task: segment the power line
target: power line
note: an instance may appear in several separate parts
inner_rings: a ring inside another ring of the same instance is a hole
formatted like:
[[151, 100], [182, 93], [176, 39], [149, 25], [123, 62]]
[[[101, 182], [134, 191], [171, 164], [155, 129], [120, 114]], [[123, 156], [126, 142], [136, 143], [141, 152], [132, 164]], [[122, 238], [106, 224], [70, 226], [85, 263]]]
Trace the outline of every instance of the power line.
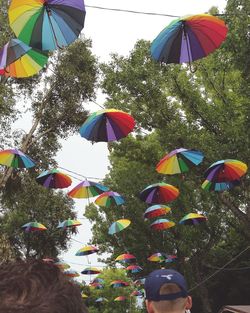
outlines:
[[110, 11], [121, 12], [137, 14], [147, 15], [156, 16], [160, 16], [169, 17], [177, 18], [181, 17], [179, 16], [168, 14], [163, 13], [149, 12], [138, 11], [125, 9], [111, 8], [96, 6], [85, 5], [85, 7], [87, 7], [97, 9], [105, 10]]
[[211, 275], [206, 278], [201, 282], [195, 285], [195, 286], [188, 290], [189, 292], [195, 289], [206, 282], [213, 277], [218, 273], [224, 269], [224, 268], [235, 260], [241, 255], [245, 252], [250, 248], [250, 246], [247, 247], [233, 258], [229, 261], [223, 266], [216, 271]]

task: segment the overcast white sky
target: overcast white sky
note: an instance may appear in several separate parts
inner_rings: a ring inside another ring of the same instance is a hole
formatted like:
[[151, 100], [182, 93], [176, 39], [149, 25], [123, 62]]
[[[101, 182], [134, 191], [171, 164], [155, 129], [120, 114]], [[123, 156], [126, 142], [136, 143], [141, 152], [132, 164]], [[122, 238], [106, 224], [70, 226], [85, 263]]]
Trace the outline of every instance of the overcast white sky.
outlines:
[[[173, 18], [158, 16], [145, 15], [110, 11], [100, 10], [86, 7], [86, 12], [85, 27], [83, 31], [85, 36], [92, 39], [93, 47], [93, 52], [102, 61], [108, 61], [110, 53], [116, 52], [122, 55], [128, 55], [137, 40], [140, 39], [152, 40]], [[83, 139], [79, 136], [73, 136], [63, 143], [63, 148], [58, 154], [57, 160], [60, 166], [71, 170], [85, 176], [98, 177], [103, 178], [107, 172], [108, 168], [108, 153], [106, 143], [97, 143], [93, 145], [89, 142]], [[89, 0], [84, 3], [91, 6], [98, 6], [147, 12], [154, 12], [181, 16], [190, 14], [203, 13], [207, 12], [211, 6], [218, 6], [221, 12], [225, 8], [226, 0], [170, 0], [153, 0], [155, 1], [143, 0], [139, 1], [133, 0], [120, 1], [114, 0]], [[74, 256], [76, 251], [91, 240], [91, 225], [85, 220], [81, 220], [84, 224], [79, 227], [79, 234], [73, 238], [83, 243], [83, 244], [72, 241], [72, 245], [69, 251], [62, 255], [65, 262], [69, 262], [73, 270], [81, 271], [88, 263], [86, 257], [78, 257]], [[86, 204], [85, 200], [76, 200], [76, 208], [79, 218], [81, 218]], [[90, 254], [89, 259], [92, 265], [98, 265], [96, 256]], [[95, 111], [99, 109], [94, 104], [88, 107], [91, 111]], [[82, 275], [82, 279], [88, 281], [89, 277]], [[74, 186], [78, 183], [76, 180], [72, 186]], [[100, 96], [99, 103], [102, 101]], [[78, 263], [83, 265], [71, 264]]]

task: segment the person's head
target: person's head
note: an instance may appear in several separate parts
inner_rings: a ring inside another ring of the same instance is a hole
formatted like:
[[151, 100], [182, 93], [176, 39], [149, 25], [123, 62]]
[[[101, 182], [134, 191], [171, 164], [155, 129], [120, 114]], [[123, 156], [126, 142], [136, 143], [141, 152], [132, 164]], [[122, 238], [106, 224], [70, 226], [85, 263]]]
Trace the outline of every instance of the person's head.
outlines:
[[188, 296], [187, 287], [185, 279], [180, 273], [174, 270], [164, 269], [159, 269], [161, 270], [156, 270], [149, 274], [145, 282], [146, 304], [147, 309], [148, 313], [182, 313], [192, 308], [192, 300], [190, 296]]
[[61, 270], [51, 263], [46, 263], [42, 261], [32, 260], [28, 261], [16, 261], [0, 265], [0, 313], [88, 313], [82, 299], [79, 287], [67, 278], [61, 271]]

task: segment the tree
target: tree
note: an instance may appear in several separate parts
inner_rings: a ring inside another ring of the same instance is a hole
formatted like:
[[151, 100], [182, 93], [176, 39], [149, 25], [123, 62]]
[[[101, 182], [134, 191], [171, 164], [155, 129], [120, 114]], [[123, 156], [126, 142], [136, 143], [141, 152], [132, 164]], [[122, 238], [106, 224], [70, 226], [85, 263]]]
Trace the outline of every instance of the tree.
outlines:
[[[244, 177], [240, 186], [222, 194], [204, 192], [200, 187], [203, 179], [202, 174], [209, 165], [217, 160], [229, 158], [238, 159], [249, 164], [249, 93], [248, 72], [244, 69], [249, 60], [249, 35], [244, 23], [249, 23], [249, 4], [245, 1], [228, 1], [225, 16], [229, 31], [227, 39], [221, 48], [206, 58], [194, 63], [196, 70], [194, 74], [190, 72], [188, 67], [179, 65], [160, 65], [152, 61], [149, 51], [149, 43], [140, 40], [127, 58], [114, 55], [110, 63], [102, 65], [103, 77], [102, 87], [107, 97], [106, 107], [120, 109], [131, 113], [137, 123], [136, 135], [127, 138], [118, 143], [109, 144], [111, 167], [105, 182], [111, 189], [125, 195], [126, 207], [123, 211], [115, 207], [109, 209], [90, 206], [85, 215], [93, 222], [94, 242], [99, 243], [101, 249], [112, 253], [109, 262], [119, 253], [126, 251], [136, 254], [138, 262], [148, 271], [152, 269], [145, 259], [150, 253], [161, 251], [170, 253], [177, 252], [179, 262], [172, 266], [184, 272], [188, 278], [196, 304], [194, 311], [211, 312], [218, 307], [218, 303], [209, 296], [214, 285], [222, 287], [218, 280], [206, 282], [206, 278], [215, 271], [206, 266], [206, 259], [212, 260], [212, 266], [218, 266], [218, 260], [222, 261], [217, 255], [222, 248], [224, 265], [248, 246], [250, 221], [249, 192], [249, 174]], [[207, 215], [208, 223], [195, 228], [178, 225], [162, 234], [152, 233], [141, 218], [146, 205], [138, 200], [138, 193], [148, 185], [162, 180], [177, 186], [181, 191], [181, 195], [172, 205], [172, 218], [176, 223], [186, 212], [199, 211]], [[195, 168], [183, 177], [164, 177], [156, 173], [155, 166], [166, 150], [170, 151], [179, 147], [194, 148], [204, 152], [205, 160], [199, 168]], [[132, 219], [132, 224], [127, 230], [112, 237], [107, 234], [108, 225], [121, 216]], [[236, 246], [227, 254], [225, 249], [230, 248], [230, 240], [235, 240]], [[242, 289], [238, 284], [239, 294], [234, 294], [236, 300]], [[241, 258], [247, 263], [247, 252]], [[225, 289], [236, 287], [232, 284], [226, 286]], [[235, 50], [234, 37], [238, 45]]]

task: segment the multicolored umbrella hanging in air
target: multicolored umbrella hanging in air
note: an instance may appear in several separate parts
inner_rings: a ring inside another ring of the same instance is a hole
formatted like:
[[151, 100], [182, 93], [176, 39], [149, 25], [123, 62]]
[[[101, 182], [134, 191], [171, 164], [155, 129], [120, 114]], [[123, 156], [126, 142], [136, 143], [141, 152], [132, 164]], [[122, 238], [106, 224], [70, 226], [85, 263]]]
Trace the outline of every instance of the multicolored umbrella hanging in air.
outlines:
[[173, 21], [164, 29], [160, 33], [153, 41], [151, 45], [151, 53], [153, 58], [158, 62], [171, 63], [188, 63], [205, 57], [219, 47], [225, 39], [228, 31], [224, 21], [217, 17], [206, 14], [200, 14], [180, 18]]
[[102, 193], [95, 201], [96, 204], [100, 206], [109, 208], [112, 204], [115, 205], [121, 205], [125, 203], [125, 201], [121, 195], [119, 193], [111, 191], [107, 191], [107, 192]]
[[58, 224], [57, 228], [67, 229], [66, 228], [76, 227], [82, 225], [82, 223], [80, 221], [76, 220], [69, 219], [62, 222], [59, 222], [59, 226]]
[[96, 112], [90, 115], [89, 117], [80, 128], [80, 132], [81, 136], [93, 142], [109, 142], [118, 140], [127, 136], [127, 135], [134, 130], [135, 122], [132, 116], [122, 111], [114, 109], [105, 109]]
[[101, 277], [97, 277], [94, 279], [93, 280], [91, 283], [100, 283], [100, 284], [104, 283], [104, 279], [100, 278]]
[[55, 262], [54, 265], [55, 265], [62, 270], [69, 269], [70, 267], [71, 266], [66, 263], [62, 262]]
[[200, 214], [194, 213], [190, 213], [186, 215], [179, 221], [179, 224], [188, 225], [198, 225], [203, 222], [207, 221], [207, 218], [204, 216]]
[[143, 297], [144, 295], [144, 293], [142, 291], [136, 290], [134, 291], [130, 294], [130, 296]]
[[28, 232], [43, 231], [48, 229], [42, 224], [37, 222], [30, 222], [28, 223], [27, 223], [23, 225], [22, 224], [22, 228], [26, 231], [24, 232]]
[[228, 159], [224, 160], [221, 160], [214, 163], [207, 169], [205, 173], [206, 179], [203, 183], [202, 186], [203, 189], [208, 190], [223, 191], [231, 188], [237, 185], [239, 185], [239, 181], [242, 176], [247, 172], [247, 165], [240, 161], [232, 159]]
[[199, 165], [203, 160], [204, 156], [200, 151], [196, 150], [180, 148], [175, 150], [174, 150], [167, 154], [164, 158], [160, 160], [156, 167], [157, 172], [164, 174], [168, 174], [170, 175], [182, 173], [187, 172], [192, 166]]
[[153, 222], [150, 226], [152, 229], [162, 231], [160, 230], [164, 230], [172, 227], [175, 226], [175, 223], [166, 219], [157, 219], [157, 220]]
[[39, 50], [53, 50], [67, 46], [77, 39], [84, 25], [85, 15], [85, 8], [83, 0], [22, 0], [24, 1], [16, 0], [12, 0], [9, 9], [9, 21], [11, 27], [18, 38], [28, 45]]
[[158, 204], [148, 207], [144, 214], [144, 218], [146, 219], [158, 217], [166, 214], [170, 212], [171, 210], [171, 208], [167, 206], [163, 205], [159, 205]]
[[131, 224], [131, 221], [127, 219], [121, 219], [116, 221], [109, 227], [108, 234], [112, 235], [119, 232], [124, 230], [126, 228]]
[[119, 296], [115, 298], [114, 301], [124, 301], [128, 298], [125, 296]]
[[75, 277], [79, 277], [80, 276], [78, 272], [72, 269], [66, 271], [64, 271], [63, 274], [68, 277], [74, 278]]
[[48, 60], [48, 54], [31, 48], [24, 43], [18, 39], [11, 39], [0, 51], [0, 69], [2, 70], [0, 74], [9, 77], [23, 78], [32, 76], [36, 74], [44, 67]]
[[24, 153], [17, 149], [8, 149], [6, 150], [0, 151], [0, 163], [1, 165], [5, 165], [9, 167], [18, 168], [30, 168], [35, 166], [36, 165], [34, 161], [28, 156], [24, 154]]
[[102, 270], [95, 267], [88, 267], [84, 269], [81, 273], [82, 274], [90, 275], [95, 274], [93, 275], [98, 274], [102, 272]]
[[153, 262], [158, 262], [160, 263], [165, 262], [165, 261], [167, 258], [168, 257], [166, 253], [158, 252], [156, 253], [155, 253], [148, 257], [147, 260]]
[[164, 183], [157, 183], [149, 186], [144, 189], [140, 194], [140, 199], [145, 202], [151, 204], [157, 204], [170, 202], [174, 200], [178, 197], [179, 193], [179, 192], [178, 188], [177, 188], [172, 185]]
[[116, 281], [112, 281], [110, 284], [110, 287], [114, 288], [125, 287], [129, 286], [129, 283], [121, 280], [114, 280]]
[[94, 301], [98, 303], [104, 302], [108, 302], [108, 299], [104, 297], [100, 297]]
[[78, 256], [84, 256], [92, 254], [97, 252], [100, 250], [96, 247], [91, 245], [90, 246], [86, 246], [78, 250], [75, 255]]
[[74, 198], [89, 198], [97, 196], [109, 190], [110, 189], [98, 183], [86, 180], [82, 182], [81, 182], [70, 191], [68, 192], [68, 196]]
[[99, 283], [90, 283], [90, 285], [89, 286], [95, 289], [103, 289], [104, 287], [105, 286]]
[[137, 273], [143, 270], [140, 266], [136, 265], [130, 265], [126, 267], [125, 270], [130, 271], [132, 274]]
[[56, 188], [54, 189], [61, 188], [66, 188], [71, 185], [72, 181], [70, 177], [68, 175], [61, 173], [59, 170], [55, 169], [51, 169], [53, 170], [48, 170], [41, 173], [36, 179], [37, 182], [47, 188]]
[[125, 253], [126, 254], [122, 254], [118, 256], [115, 260], [115, 261], [119, 261], [125, 263], [132, 263], [136, 262], [136, 258], [133, 254]]

